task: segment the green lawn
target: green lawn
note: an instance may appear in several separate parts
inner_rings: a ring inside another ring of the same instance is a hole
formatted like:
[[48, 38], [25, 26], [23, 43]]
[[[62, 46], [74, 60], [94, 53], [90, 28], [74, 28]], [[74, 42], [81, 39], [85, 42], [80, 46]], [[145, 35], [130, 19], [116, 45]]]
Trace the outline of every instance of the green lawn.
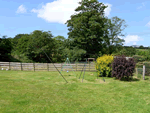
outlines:
[[[96, 73], [92, 72], [85, 72], [85, 78], [82, 83], [82, 79], [78, 80], [72, 73], [70, 77], [66, 72], [65, 77], [69, 83], [66, 84], [62, 77], [60, 76], [58, 72], [35, 72], [13, 71], [0, 71], [0, 113], [150, 113], [150, 81], [147, 76], [145, 81], [141, 79], [142, 80], [135, 79], [131, 82], [123, 81], [116, 80], [112, 78], [105, 78], [105, 82], [103, 82], [101, 77], [96, 78]], [[79, 76], [79, 71], [76, 75]]]

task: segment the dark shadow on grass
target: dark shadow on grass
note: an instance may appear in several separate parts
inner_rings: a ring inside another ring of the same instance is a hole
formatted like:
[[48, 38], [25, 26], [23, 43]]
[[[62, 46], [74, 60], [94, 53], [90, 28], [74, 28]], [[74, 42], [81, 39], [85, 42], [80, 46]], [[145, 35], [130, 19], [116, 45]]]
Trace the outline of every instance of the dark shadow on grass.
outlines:
[[140, 81], [140, 79], [134, 78], [129, 78], [129, 80], [125, 79], [127, 78], [123, 78], [119, 81], [129, 82], [138, 81]]
[[145, 78], [145, 80], [149, 80], [149, 78]]

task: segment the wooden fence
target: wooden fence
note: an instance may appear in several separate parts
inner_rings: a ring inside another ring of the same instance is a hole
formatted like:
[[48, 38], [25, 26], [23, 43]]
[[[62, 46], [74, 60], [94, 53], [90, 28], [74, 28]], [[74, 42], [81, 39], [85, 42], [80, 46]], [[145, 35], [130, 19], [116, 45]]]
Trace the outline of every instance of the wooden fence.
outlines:
[[143, 80], [145, 80], [145, 65], [143, 65], [143, 68], [135, 68], [136, 73], [137, 77], [139, 73], [138, 69], [142, 69], [142, 73], [141, 73], [143, 77]]
[[[57, 71], [57, 69], [54, 66], [55, 65], [58, 69], [59, 70], [61, 70], [63, 66], [63, 71], [67, 71], [65, 70], [71, 71], [73, 69], [73, 71], [81, 71], [84, 65], [83, 63], [71, 64], [69, 65], [73, 68], [66, 68], [68, 67], [62, 65], [65, 63], [53, 63], [55, 64], [53, 65], [52, 63], [28, 63], [12, 62], [0, 62], [0, 69], [2, 69], [6, 70], [6, 69], [10, 70], [14, 70], [27, 71]], [[86, 64], [86, 68], [85, 71], [96, 71], [95, 66], [95, 64], [93, 63], [88, 63], [90, 64]]]

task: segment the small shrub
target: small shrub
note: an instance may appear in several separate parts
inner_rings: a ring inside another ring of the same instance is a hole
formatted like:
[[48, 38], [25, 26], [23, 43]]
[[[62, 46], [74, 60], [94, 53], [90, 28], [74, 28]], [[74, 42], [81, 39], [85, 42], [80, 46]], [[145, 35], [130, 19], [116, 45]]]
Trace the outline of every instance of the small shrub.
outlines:
[[134, 58], [128, 58], [130, 59], [126, 60], [125, 56], [119, 56], [119, 59], [118, 57], [114, 58], [114, 60], [112, 64], [112, 77], [115, 77], [120, 80], [123, 78], [127, 78], [125, 79], [129, 80], [129, 78], [133, 76], [133, 74], [135, 67], [136, 63], [134, 62]]
[[150, 63], [148, 62], [143, 62], [143, 63], [145, 66], [145, 76], [150, 76]]
[[138, 49], [137, 54], [138, 55], [143, 56], [147, 56], [148, 55], [148, 51], [139, 51]]
[[105, 76], [111, 76], [112, 67], [110, 66], [112, 62], [114, 57], [111, 55], [104, 55], [100, 57], [98, 57], [96, 61], [97, 61], [96, 66], [96, 70], [98, 71], [98, 75], [100, 75], [100, 71], [102, 75]]
[[136, 61], [136, 63], [145, 61], [146, 59], [144, 56], [136, 55], [133, 56], [135, 63]]

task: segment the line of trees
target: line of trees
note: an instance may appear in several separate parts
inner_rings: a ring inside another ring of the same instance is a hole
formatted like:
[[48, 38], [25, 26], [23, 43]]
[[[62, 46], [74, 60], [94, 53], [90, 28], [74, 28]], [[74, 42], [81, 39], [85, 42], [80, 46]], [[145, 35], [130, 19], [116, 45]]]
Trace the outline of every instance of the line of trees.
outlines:
[[[87, 58], [92, 57], [96, 58], [101, 55], [106, 54], [119, 54], [126, 53], [124, 49], [123, 44], [124, 40], [119, 38], [121, 36], [125, 36], [122, 32], [127, 26], [125, 22], [125, 20], [121, 19], [116, 16], [116, 17], [109, 18], [105, 16], [104, 12], [105, 8], [108, 8], [103, 3], [99, 3], [98, 0], [81, 0], [83, 1], [79, 2], [80, 6], [75, 9], [76, 13], [77, 14], [71, 15], [71, 19], [66, 22], [68, 29], [68, 36], [67, 40], [66, 38], [62, 36], [58, 36], [54, 37], [50, 31], [45, 32], [47, 31], [36, 30], [29, 34], [18, 34], [13, 38], [8, 38], [4, 35], [0, 40], [0, 61], [9, 61], [32, 62], [49, 62], [49, 61], [40, 48], [43, 48], [45, 51], [54, 62], [64, 62], [68, 56], [71, 62], [84, 60], [84, 58]], [[127, 53], [128, 56], [131, 53]], [[120, 52], [122, 49], [122, 53]]]

